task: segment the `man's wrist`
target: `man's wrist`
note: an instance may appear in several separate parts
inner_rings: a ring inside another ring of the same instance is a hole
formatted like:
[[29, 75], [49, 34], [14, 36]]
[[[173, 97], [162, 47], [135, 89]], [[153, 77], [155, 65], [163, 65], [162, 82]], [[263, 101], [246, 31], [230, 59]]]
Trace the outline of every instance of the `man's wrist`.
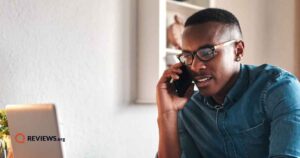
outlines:
[[171, 110], [166, 111], [162, 112], [159, 112], [158, 115], [158, 119], [162, 118], [166, 118], [174, 116], [174, 115], [177, 116], [178, 110], [173, 109]]
[[167, 111], [163, 113], [158, 114], [158, 116], [157, 121], [159, 126], [164, 125], [162, 126], [169, 125], [171, 124], [169, 123], [176, 122], [177, 122], [177, 117], [178, 111], [176, 110], [170, 110], [168, 111]]

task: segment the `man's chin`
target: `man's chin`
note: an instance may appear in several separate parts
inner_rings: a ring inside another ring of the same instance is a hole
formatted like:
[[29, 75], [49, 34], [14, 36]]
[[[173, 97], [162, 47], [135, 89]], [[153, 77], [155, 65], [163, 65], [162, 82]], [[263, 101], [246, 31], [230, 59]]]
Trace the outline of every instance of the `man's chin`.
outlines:
[[209, 88], [201, 88], [197, 87], [199, 91], [200, 95], [205, 96], [213, 96], [217, 93], [216, 92]]

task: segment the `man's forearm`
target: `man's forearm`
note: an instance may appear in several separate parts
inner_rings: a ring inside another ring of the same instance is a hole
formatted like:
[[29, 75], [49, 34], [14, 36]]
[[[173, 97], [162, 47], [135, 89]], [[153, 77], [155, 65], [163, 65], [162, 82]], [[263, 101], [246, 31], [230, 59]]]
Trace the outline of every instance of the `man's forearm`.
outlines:
[[157, 121], [158, 121], [159, 131], [159, 142], [158, 157], [161, 158], [180, 158], [180, 147], [178, 134], [177, 121], [177, 111], [171, 111], [161, 114], [159, 114]]

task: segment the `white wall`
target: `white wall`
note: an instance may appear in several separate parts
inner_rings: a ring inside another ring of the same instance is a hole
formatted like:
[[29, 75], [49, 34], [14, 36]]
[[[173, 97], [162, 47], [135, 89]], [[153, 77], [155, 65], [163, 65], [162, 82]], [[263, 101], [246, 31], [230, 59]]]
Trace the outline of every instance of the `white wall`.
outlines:
[[300, 65], [300, 61], [299, 63], [300, 59], [300, 18], [299, 20], [300, 14], [300, 10], [295, 8], [300, 8], [300, 1], [296, 1], [295, 3], [296, 3], [294, 7], [296, 13], [294, 17], [295, 21], [295, 26], [296, 30], [295, 35], [295, 42], [294, 40], [295, 48], [295, 55], [294, 62], [297, 64], [294, 66], [298, 68], [298, 71], [296, 71], [296, 74], [299, 80], [300, 76], [300, 71], [299, 69]]
[[215, 2], [216, 6], [229, 10], [235, 14], [240, 21], [244, 37], [246, 48], [245, 56], [243, 60], [244, 63], [253, 64], [260, 64], [267, 63], [279, 66], [294, 73], [298, 73], [299, 69], [296, 65], [297, 60], [294, 60], [296, 55], [295, 44], [295, 35], [296, 31], [295, 24], [295, 14], [296, 8], [295, 6], [296, 0], [250, 0], [219, 0]]
[[71, 1], [61, 0], [42, 1], [38, 0], [0, 0], [0, 107], [4, 108], [5, 104], [52, 102], [57, 105], [58, 115], [60, 121], [61, 135], [67, 139], [63, 144], [65, 157], [72, 158], [142, 158], [153, 157], [156, 151], [158, 136], [156, 122], [156, 107], [152, 105], [131, 105], [130, 101], [134, 99], [136, 77], [135, 73], [136, 55], [135, 45], [136, 35], [136, 0], [75, 0]]
[[267, 49], [268, 55], [267, 57], [270, 62], [282, 67], [294, 73], [298, 70], [299, 72], [300, 68], [296, 67], [296, 62], [300, 62], [295, 60], [296, 53], [295, 46], [294, 40], [295, 41], [296, 28], [295, 27], [295, 13], [296, 7], [294, 7], [297, 0], [290, 0], [286, 1], [278, 0], [268, 0], [268, 4], [266, 7], [266, 15], [267, 27], [266, 32], [268, 39]]
[[[156, 121], [156, 107], [152, 105], [135, 105], [129, 104], [135, 97], [136, 69], [136, 5], [136, 0], [75, 0], [71, 1], [61, 0], [42, 1], [38, 0], [0, 0], [0, 107], [4, 108], [5, 104], [24, 103], [53, 102], [57, 105], [58, 115], [63, 136], [67, 140], [63, 144], [65, 156], [69, 158], [142, 158], [153, 157], [157, 148], [158, 136]], [[289, 25], [293, 18], [284, 20], [287, 25], [279, 25], [287, 28], [277, 28], [277, 24], [284, 24], [272, 15], [291, 16], [293, 11], [289, 9], [294, 1], [269, 0], [265, 1], [255, 0], [251, 1], [230, 0], [218, 1], [219, 6], [233, 10], [241, 21], [244, 32], [246, 44], [246, 55], [245, 62], [259, 64], [268, 61], [281, 64], [277, 55], [267, 60], [270, 55], [278, 49], [291, 53], [292, 49], [285, 43], [284, 48], [278, 46], [283, 41], [291, 41], [292, 27]], [[284, 67], [291, 69], [293, 64], [286, 63]], [[286, 57], [283, 63], [289, 62], [292, 57]], [[282, 8], [274, 11], [272, 6]], [[266, 16], [274, 17], [267, 20]], [[277, 30], [281, 32], [276, 36]], [[268, 3], [274, 3], [270, 7]], [[275, 43], [271, 47], [269, 43]], [[267, 50], [265, 45], [270, 46]], [[282, 31], [287, 31], [287, 35]], [[271, 42], [266, 42], [272, 38]]]

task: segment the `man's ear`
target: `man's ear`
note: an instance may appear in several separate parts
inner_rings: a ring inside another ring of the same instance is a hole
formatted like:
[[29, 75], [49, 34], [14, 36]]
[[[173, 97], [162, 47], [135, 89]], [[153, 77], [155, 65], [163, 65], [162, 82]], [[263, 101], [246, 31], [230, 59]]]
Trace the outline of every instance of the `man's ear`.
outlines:
[[241, 39], [240, 41], [237, 41], [235, 47], [235, 53], [236, 61], [240, 61], [244, 54], [244, 47], [245, 49], [244, 43]]

